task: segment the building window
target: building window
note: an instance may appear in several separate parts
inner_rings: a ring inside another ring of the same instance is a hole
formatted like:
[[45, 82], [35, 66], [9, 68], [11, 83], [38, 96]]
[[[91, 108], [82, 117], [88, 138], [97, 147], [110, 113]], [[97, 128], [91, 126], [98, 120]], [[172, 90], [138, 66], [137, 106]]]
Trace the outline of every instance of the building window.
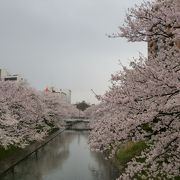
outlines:
[[6, 77], [8, 78], [4, 78], [4, 81], [17, 81], [17, 77]]

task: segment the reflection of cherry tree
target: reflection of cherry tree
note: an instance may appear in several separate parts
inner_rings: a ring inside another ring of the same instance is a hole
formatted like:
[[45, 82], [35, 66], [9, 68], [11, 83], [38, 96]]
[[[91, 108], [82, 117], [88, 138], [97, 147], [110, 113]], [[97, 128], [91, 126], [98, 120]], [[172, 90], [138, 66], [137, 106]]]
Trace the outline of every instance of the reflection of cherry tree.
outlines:
[[30, 142], [42, 140], [46, 136], [47, 136], [49, 131], [53, 128], [59, 128], [63, 127], [63, 119], [70, 116], [74, 113], [76, 109], [71, 105], [65, 102], [61, 99], [51, 93], [52, 94], [46, 94], [38, 92], [30, 87], [24, 83], [10, 82], [0, 82], [0, 145], [6, 148], [11, 145], [20, 146], [18, 147], [23, 147], [30, 143]]
[[[33, 154], [29, 157], [20, 163], [15, 167], [15, 170], [14, 179], [21, 180], [27, 179], [40, 180], [44, 179], [45, 176], [47, 180], [47, 175], [51, 174], [54, 170], [58, 168], [58, 171], [62, 168], [66, 161], [69, 157], [70, 153], [69, 150], [69, 146], [76, 136], [71, 132], [66, 132], [61, 134], [55, 138], [36, 152], [38, 154]], [[9, 174], [3, 179], [13, 179], [8, 176], [10, 176]]]
[[120, 177], [120, 179], [131, 179], [136, 177], [141, 178], [150, 178], [163, 177], [169, 179], [174, 177], [180, 175], [180, 123], [180, 52], [177, 45], [180, 35], [180, 10], [179, 1], [173, 0], [162, 0], [151, 3], [145, 3], [140, 6], [130, 10], [130, 14], [127, 15], [126, 26], [120, 28], [122, 33], [118, 35], [128, 38], [131, 41], [137, 41], [155, 39], [159, 49], [155, 56], [150, 53], [148, 59], [141, 56], [138, 60], [131, 61], [130, 68], [123, 67], [123, 70], [112, 76], [112, 86], [108, 92], [101, 98], [101, 103], [97, 112], [96, 120], [92, 125], [93, 129], [90, 135], [90, 143], [92, 148], [104, 152], [111, 151], [112, 156], [115, 152], [119, 144], [134, 141], [144, 140], [148, 143], [149, 147], [142, 152], [140, 156], [132, 159], [129, 163], [125, 171]]

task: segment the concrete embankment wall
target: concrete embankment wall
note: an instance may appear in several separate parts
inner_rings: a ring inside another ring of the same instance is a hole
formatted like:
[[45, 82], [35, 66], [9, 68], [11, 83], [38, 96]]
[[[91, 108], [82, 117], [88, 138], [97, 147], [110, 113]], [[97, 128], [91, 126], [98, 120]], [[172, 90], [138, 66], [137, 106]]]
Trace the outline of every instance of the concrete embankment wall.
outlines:
[[0, 161], [0, 177], [4, 175], [7, 171], [11, 169], [13, 170], [14, 166], [15, 166], [20, 162], [32, 154], [38, 151], [38, 149], [39, 149], [45, 145], [58, 135], [64, 131], [66, 129], [62, 129], [57, 131], [56, 132], [49, 136], [44, 139], [44, 141], [40, 142], [36, 142], [19, 151], [8, 158], [4, 160]]

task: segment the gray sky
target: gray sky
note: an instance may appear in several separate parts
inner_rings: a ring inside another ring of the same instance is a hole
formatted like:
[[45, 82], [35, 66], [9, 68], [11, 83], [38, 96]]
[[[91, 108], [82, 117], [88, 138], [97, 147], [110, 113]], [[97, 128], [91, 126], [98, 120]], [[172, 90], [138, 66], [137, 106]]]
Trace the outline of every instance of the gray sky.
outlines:
[[110, 39], [104, 34], [110, 34], [118, 31], [118, 26], [123, 24], [124, 17], [128, 7], [132, 7], [136, 4], [140, 3], [144, 0], [55, 0], [0, 0], [0, 67], [8, 69], [12, 73], [18, 73], [23, 75], [34, 88], [43, 89], [47, 86], [54, 86], [58, 88], [67, 88], [72, 90], [72, 103], [84, 100], [93, 103], [97, 102], [90, 90], [91, 88], [98, 94], [102, 94], [107, 90], [110, 83], [110, 75], [119, 69], [118, 60], [127, 65], [132, 57], [137, 57], [140, 51], [146, 55], [146, 44], [140, 43], [129, 43], [124, 39]]

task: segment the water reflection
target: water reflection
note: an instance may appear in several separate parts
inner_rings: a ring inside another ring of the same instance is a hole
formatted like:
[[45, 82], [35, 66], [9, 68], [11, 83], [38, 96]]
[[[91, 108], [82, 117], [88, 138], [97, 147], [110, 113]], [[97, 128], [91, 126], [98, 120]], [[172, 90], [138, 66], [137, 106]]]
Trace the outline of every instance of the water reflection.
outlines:
[[55, 139], [39, 150], [37, 154], [34, 154], [25, 160], [15, 167], [14, 173], [9, 173], [1, 180], [111, 180], [116, 179], [117, 175], [115, 168], [108, 162], [104, 160], [101, 154], [96, 153], [90, 151], [87, 143], [88, 137], [88, 132], [83, 132], [67, 131], [59, 135]]

